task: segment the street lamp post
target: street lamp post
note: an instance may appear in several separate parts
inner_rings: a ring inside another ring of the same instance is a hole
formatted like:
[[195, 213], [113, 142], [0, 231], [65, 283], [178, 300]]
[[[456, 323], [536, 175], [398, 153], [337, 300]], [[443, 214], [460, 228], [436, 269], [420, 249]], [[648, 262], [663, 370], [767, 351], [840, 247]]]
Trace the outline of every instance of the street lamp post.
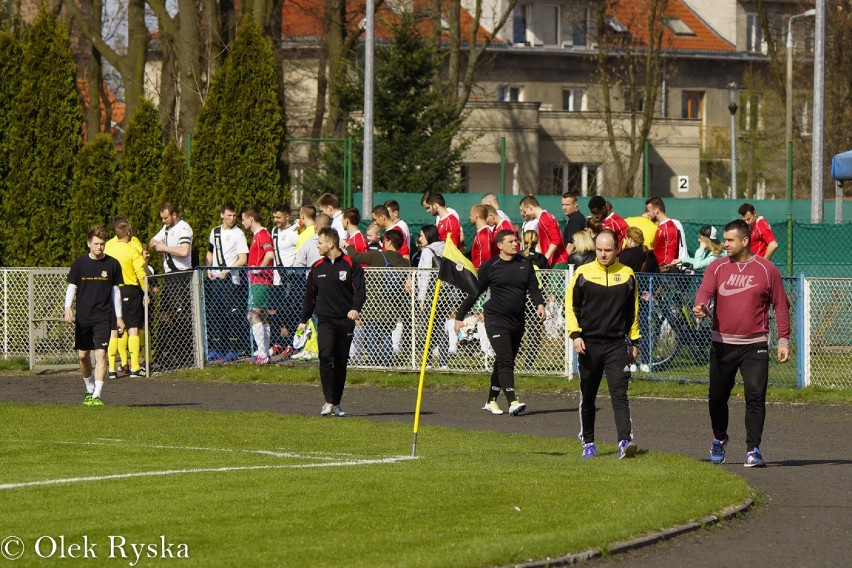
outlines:
[[731, 117], [731, 193], [732, 199], [737, 200], [737, 165], [736, 142], [736, 126], [735, 117], [738, 107], [739, 88], [736, 82], [728, 83], [729, 99], [729, 103], [728, 107]]
[[787, 157], [787, 199], [792, 201], [793, 195], [793, 152], [792, 129], [792, 107], [793, 85], [792, 79], [793, 67], [793, 53], [794, 45], [792, 33], [792, 25], [794, 20], [798, 18], [813, 17], [816, 13], [816, 9], [809, 9], [802, 13], [790, 17], [788, 21], [788, 30], [786, 44], [786, 131]]

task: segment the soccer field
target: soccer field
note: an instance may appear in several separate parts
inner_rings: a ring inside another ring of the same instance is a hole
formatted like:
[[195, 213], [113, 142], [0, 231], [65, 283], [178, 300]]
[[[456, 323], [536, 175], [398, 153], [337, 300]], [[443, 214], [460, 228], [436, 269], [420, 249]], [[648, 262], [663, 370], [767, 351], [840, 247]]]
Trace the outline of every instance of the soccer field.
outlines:
[[375, 423], [364, 420], [149, 408], [60, 406], [2, 403], [4, 429], [0, 439], [0, 508], [3, 512], [1, 539], [19, 537], [23, 554], [16, 565], [45, 564], [40, 556], [71, 557], [123, 558], [128, 565], [143, 566], [157, 558], [185, 556], [178, 564], [307, 566], [321, 564], [423, 566], [482, 566], [564, 555], [703, 516], [750, 496], [744, 480], [723, 470], [680, 456], [650, 452], [631, 460], [616, 461], [613, 447], [603, 447], [602, 458], [581, 461], [578, 441], [432, 427], [421, 430], [417, 459], [410, 459], [411, 428], [399, 424]]

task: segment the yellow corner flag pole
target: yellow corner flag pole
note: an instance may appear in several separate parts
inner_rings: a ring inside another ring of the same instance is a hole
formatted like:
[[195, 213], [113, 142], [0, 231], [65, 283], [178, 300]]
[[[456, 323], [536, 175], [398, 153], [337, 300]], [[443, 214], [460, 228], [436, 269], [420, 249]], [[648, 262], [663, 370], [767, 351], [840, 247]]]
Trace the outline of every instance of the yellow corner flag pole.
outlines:
[[435, 291], [433, 297], [430, 314], [421, 366], [418, 389], [413, 430], [412, 458], [416, 456], [417, 437], [419, 428], [419, 421], [426, 368], [430, 349], [431, 338], [441, 284], [440, 278], [436, 284]]

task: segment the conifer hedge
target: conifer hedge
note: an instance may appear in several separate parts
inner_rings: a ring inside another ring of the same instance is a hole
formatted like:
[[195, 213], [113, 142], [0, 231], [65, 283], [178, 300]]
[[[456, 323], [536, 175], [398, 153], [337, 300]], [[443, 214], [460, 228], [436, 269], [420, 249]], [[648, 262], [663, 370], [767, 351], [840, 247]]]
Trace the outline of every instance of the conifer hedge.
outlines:
[[118, 178], [118, 161], [113, 140], [109, 134], [99, 133], [92, 142], [84, 144], [76, 157], [73, 182], [73, 190], [69, 213], [69, 232], [68, 237], [71, 244], [71, 259], [87, 251], [85, 235], [91, 226], [102, 225], [111, 234], [110, 222], [113, 215], [113, 208], [117, 194]]

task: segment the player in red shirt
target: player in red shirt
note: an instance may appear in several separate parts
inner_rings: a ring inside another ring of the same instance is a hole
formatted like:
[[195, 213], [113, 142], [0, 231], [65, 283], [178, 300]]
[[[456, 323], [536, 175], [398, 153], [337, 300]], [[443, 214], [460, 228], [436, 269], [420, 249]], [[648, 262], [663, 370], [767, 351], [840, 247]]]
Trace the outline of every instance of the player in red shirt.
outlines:
[[650, 219], [658, 225], [654, 240], [654, 254], [661, 268], [673, 264], [675, 260], [686, 258], [688, 255], [685, 236], [682, 227], [678, 221], [667, 216], [664, 203], [658, 196], [646, 200], [646, 211]]
[[396, 200], [387, 200], [384, 204], [388, 210], [390, 219], [392, 223], [391, 230], [398, 230], [403, 233], [405, 246], [407, 250], [410, 250], [410, 231], [407, 223], [400, 218], [399, 211], [400, 211], [399, 204]]
[[[383, 205], [378, 205], [373, 208], [371, 215], [372, 219], [378, 227], [387, 231], [393, 229], [394, 225], [391, 219], [391, 216], [387, 208]], [[406, 258], [409, 258], [410, 251], [407, 244], [404, 242], [402, 247], [397, 251]]]
[[765, 418], [765, 400], [769, 371], [769, 353], [770, 307], [774, 310], [778, 334], [777, 359], [784, 364], [789, 358], [790, 323], [788, 301], [780, 273], [773, 263], [753, 254], [750, 248], [750, 229], [746, 221], [736, 220], [724, 226], [724, 246], [728, 256], [715, 261], [707, 268], [696, 296], [693, 314], [698, 318], [707, 317], [713, 308], [712, 339], [709, 370], [709, 408], [714, 437], [709, 458], [713, 464], [723, 464], [728, 440], [728, 402], [739, 369], [743, 378], [745, 400], [746, 456], [744, 466], [749, 467], [763, 467], [765, 463], [759, 449]]
[[738, 208], [738, 212], [742, 219], [750, 226], [751, 234], [751, 249], [752, 253], [770, 260], [775, 251], [779, 246], [774, 234], [770, 225], [763, 217], [757, 216], [755, 209], [750, 203], [745, 203]]
[[470, 222], [476, 227], [476, 232], [471, 249], [470, 257], [473, 264], [477, 269], [486, 260], [494, 255], [493, 252], [496, 248], [494, 234], [486, 222], [487, 214], [487, 210], [485, 206], [478, 204], [472, 207], [470, 213]]
[[619, 252], [623, 247], [623, 241], [626, 237], [629, 226], [623, 218], [614, 212], [610, 203], [605, 200], [602, 196], [593, 196], [590, 200], [588, 206], [591, 213], [598, 216], [601, 220], [601, 230], [608, 229], [615, 233], [618, 239], [616, 247]]
[[350, 245], [359, 253], [366, 252], [368, 248], [368, 244], [366, 238], [358, 229], [360, 218], [360, 211], [356, 208], [348, 208], [343, 211], [342, 223], [347, 236], [346, 243], [344, 247]]
[[[252, 332], [257, 349], [254, 363], [260, 365], [269, 363], [269, 352], [270, 328], [268, 319], [269, 291], [270, 287], [273, 283], [273, 271], [269, 269], [255, 269], [250, 271], [250, 300], [251, 311], [249, 316], [252, 326]], [[255, 207], [247, 207], [242, 212], [242, 223], [244, 228], [252, 233], [253, 237], [250, 246], [247, 267], [271, 267], [274, 261], [274, 246], [270, 233], [260, 223], [260, 213]]]
[[424, 209], [430, 214], [437, 217], [436, 224], [441, 242], [446, 240], [448, 234], [452, 235], [452, 239], [456, 246], [460, 248], [461, 238], [461, 229], [460, 220], [457, 215], [453, 215], [447, 208], [442, 194], [438, 193], [429, 193], [424, 200]]
[[561, 228], [557, 219], [550, 213], [542, 209], [534, 195], [528, 195], [521, 200], [520, 211], [525, 220], [532, 220], [537, 219], [537, 230], [539, 237], [539, 246], [542, 253], [547, 258], [550, 267], [567, 262], [568, 255], [562, 239]]

